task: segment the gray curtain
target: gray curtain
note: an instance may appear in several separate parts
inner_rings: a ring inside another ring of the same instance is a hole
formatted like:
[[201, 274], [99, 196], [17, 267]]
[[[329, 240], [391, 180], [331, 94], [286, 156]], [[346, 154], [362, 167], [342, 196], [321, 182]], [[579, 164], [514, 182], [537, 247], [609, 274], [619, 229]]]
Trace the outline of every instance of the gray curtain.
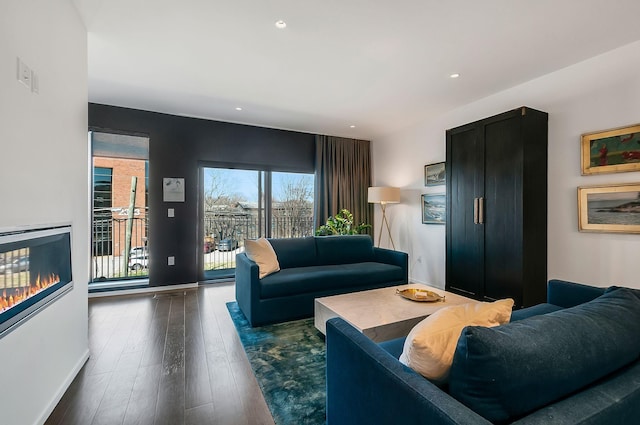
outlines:
[[338, 213], [341, 209], [345, 208], [352, 212], [356, 224], [365, 223], [373, 225], [373, 205], [367, 202], [367, 192], [372, 180], [370, 145], [370, 141], [350, 139], [321, 135], [316, 135], [316, 178], [315, 220], [316, 228], [325, 223], [327, 218]]

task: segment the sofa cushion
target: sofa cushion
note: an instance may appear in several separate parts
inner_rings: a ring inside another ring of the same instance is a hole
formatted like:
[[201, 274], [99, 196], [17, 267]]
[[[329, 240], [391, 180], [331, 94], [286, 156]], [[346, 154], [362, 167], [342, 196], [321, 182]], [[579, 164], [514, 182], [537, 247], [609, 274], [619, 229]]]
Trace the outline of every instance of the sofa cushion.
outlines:
[[261, 280], [261, 288], [260, 299], [280, 297], [286, 297], [304, 293], [329, 292], [337, 288], [357, 288], [358, 286], [371, 287], [381, 283], [399, 281], [404, 278], [402, 267], [387, 264], [366, 262], [362, 263], [322, 266], [303, 267], [288, 269], [282, 269], [279, 273], [268, 276]]
[[442, 308], [415, 325], [406, 338], [402, 354], [399, 361], [429, 379], [438, 382], [444, 382], [448, 377], [457, 343], [463, 328], [468, 325], [483, 326], [496, 326], [509, 322], [514, 302], [513, 298], [491, 302], [474, 302]]
[[572, 393], [638, 359], [640, 351], [640, 301], [630, 290], [622, 288], [605, 294], [592, 301], [573, 307], [492, 328], [470, 326], [464, 329], [458, 342], [450, 374], [450, 394], [490, 421], [500, 424], [508, 422]]
[[333, 265], [340, 264], [357, 263], [374, 261], [374, 253], [372, 240], [370, 236], [366, 235], [351, 235], [349, 236], [323, 236], [315, 238], [318, 261], [318, 265]]
[[384, 341], [378, 343], [379, 346], [390, 354], [398, 360], [403, 350], [406, 337], [400, 337], [400, 338]]
[[553, 304], [546, 303], [542, 303], [534, 306], [521, 309], [513, 311], [511, 317], [511, 322], [521, 320], [538, 315], [550, 313], [556, 311], [563, 309], [564, 308]]
[[244, 244], [245, 246], [245, 252], [248, 258], [256, 263], [259, 268], [259, 278], [261, 279], [268, 275], [280, 270], [279, 263], [275, 251], [269, 242], [264, 237], [256, 240], [245, 240]]
[[281, 269], [311, 266], [317, 265], [315, 237], [304, 237], [302, 238], [275, 238], [269, 240], [276, 253]]
[[592, 300], [600, 296], [604, 293], [606, 288], [598, 287], [572, 282], [555, 279], [551, 279], [548, 283], [547, 289], [548, 293], [548, 302], [555, 305], [565, 308], [572, 307]]

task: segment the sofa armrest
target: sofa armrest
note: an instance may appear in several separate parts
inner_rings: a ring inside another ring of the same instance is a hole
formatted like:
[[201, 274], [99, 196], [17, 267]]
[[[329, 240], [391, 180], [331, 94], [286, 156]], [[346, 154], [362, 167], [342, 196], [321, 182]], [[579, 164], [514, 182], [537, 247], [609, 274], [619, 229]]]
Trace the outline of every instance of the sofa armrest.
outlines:
[[404, 252], [374, 247], [374, 258], [376, 262], [399, 266], [403, 269], [403, 273], [405, 282], [408, 282], [408, 254]]
[[553, 304], [565, 308], [572, 307], [592, 300], [603, 294], [606, 288], [597, 287], [555, 279], [553, 279], [548, 281], [547, 296], [547, 300], [549, 304]]
[[490, 425], [491, 424], [424, 378], [402, 364], [389, 353], [354, 328], [341, 318], [333, 318], [328, 321], [326, 338], [327, 348], [327, 425], [368, 424], [393, 425], [446, 424]]
[[245, 253], [240, 253], [236, 255], [235, 284], [236, 299], [240, 308], [251, 324], [253, 325], [255, 319], [252, 315], [254, 308], [259, 302], [260, 292], [259, 267], [256, 263], [248, 258]]

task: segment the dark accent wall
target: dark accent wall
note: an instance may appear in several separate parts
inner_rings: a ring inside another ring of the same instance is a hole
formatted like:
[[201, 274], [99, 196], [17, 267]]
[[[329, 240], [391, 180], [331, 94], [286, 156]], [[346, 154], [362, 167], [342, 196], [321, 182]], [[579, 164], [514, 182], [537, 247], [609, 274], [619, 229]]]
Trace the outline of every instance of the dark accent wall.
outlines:
[[[202, 278], [198, 258], [202, 253], [202, 237], [199, 233], [199, 195], [201, 190], [198, 169], [202, 164], [252, 169], [313, 173], [315, 164], [315, 136], [311, 134], [178, 116], [90, 103], [88, 121], [90, 129], [148, 136], [149, 140], [149, 277], [150, 285], [157, 286], [197, 282]], [[185, 179], [185, 203], [162, 202], [162, 181], [163, 177], [181, 177]], [[175, 266], [167, 266], [167, 256], [175, 256]], [[175, 208], [175, 218], [167, 217], [167, 208]]]

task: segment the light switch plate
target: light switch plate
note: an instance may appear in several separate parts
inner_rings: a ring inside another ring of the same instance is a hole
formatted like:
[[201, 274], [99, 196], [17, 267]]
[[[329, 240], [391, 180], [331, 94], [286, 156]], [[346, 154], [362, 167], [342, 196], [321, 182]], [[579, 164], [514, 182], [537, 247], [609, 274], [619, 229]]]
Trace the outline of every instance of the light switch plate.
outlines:
[[173, 256], [169, 256], [168, 259], [168, 265], [170, 266], [174, 266], [175, 264], [175, 257]]
[[31, 89], [33, 93], [38, 94], [39, 92], [39, 78], [37, 74], [32, 69], [31, 76]]
[[31, 90], [32, 78], [32, 71], [18, 56], [17, 61], [17, 79]]

